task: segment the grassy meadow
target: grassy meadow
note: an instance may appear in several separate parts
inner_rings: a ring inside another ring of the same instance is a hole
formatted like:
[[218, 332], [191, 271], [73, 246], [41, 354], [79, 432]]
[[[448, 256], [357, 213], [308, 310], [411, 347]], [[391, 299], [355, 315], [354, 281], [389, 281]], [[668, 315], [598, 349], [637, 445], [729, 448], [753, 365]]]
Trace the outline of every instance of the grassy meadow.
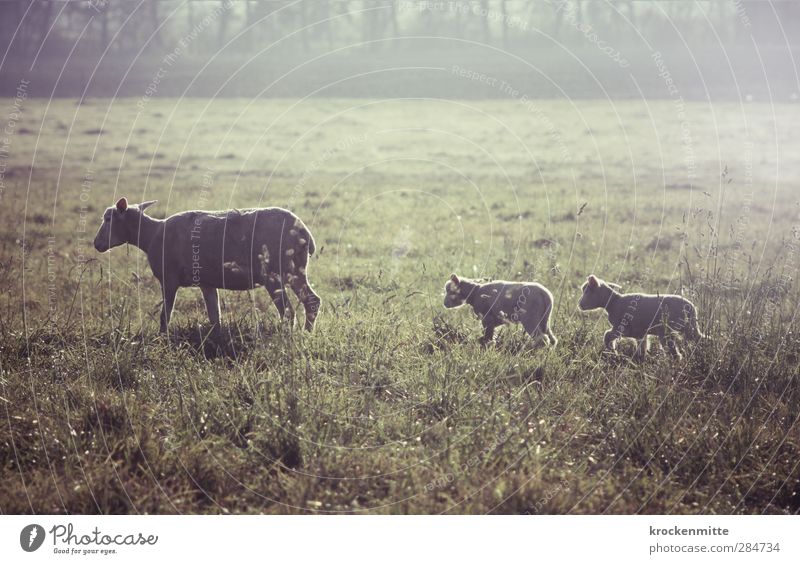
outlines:
[[[794, 105], [549, 101], [133, 99], [28, 100], [11, 136], [0, 195], [0, 512], [15, 513], [797, 513], [800, 509], [799, 369], [800, 163], [799, 115]], [[104, 209], [124, 194], [132, 202], [159, 199], [150, 212], [159, 217], [186, 210], [286, 206], [306, 221], [318, 243], [308, 276], [324, 302], [316, 329], [309, 334], [280, 323], [265, 290], [221, 293], [226, 340], [212, 343], [200, 291], [180, 290], [169, 339], [157, 335], [160, 292], [141, 251], [123, 246], [101, 256], [90, 246]], [[696, 303], [708, 340], [687, 348], [677, 363], [655, 346], [645, 363], [633, 362], [631, 342], [614, 359], [601, 354], [605, 314], [577, 312], [580, 284], [590, 272], [633, 291], [681, 292]], [[480, 348], [481, 323], [466, 309], [443, 310], [443, 286], [451, 271], [467, 277], [538, 281], [551, 289], [557, 301], [552, 324], [560, 344], [553, 350], [531, 350], [520, 326], [503, 328], [494, 347]]]

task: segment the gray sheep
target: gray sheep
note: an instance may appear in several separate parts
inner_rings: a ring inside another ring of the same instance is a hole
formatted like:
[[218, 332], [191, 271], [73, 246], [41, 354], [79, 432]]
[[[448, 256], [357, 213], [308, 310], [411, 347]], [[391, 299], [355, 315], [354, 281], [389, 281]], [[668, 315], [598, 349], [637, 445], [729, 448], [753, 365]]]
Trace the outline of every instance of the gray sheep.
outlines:
[[679, 333], [691, 341], [697, 341], [705, 336], [699, 331], [696, 308], [690, 301], [678, 295], [622, 294], [618, 285], [608, 283], [591, 274], [581, 288], [583, 292], [578, 305], [582, 311], [604, 308], [607, 312], [612, 328], [605, 333], [604, 340], [606, 350], [612, 352], [616, 350], [616, 341], [620, 338], [633, 338], [639, 341], [636, 356], [643, 360], [648, 350], [648, 335], [656, 335], [674, 357], [680, 358], [681, 354], [675, 341], [674, 334]]
[[558, 342], [550, 327], [550, 317], [553, 306], [553, 295], [541, 284], [529, 282], [520, 283], [500, 281], [481, 283], [452, 274], [445, 286], [444, 308], [456, 308], [466, 304], [470, 305], [483, 324], [484, 332], [481, 341], [484, 345], [493, 341], [495, 328], [504, 324], [517, 322], [522, 324], [529, 336], [533, 338], [537, 346], [544, 344], [555, 346]]
[[166, 333], [177, 292], [180, 287], [199, 287], [202, 292], [210, 320], [215, 329], [219, 328], [220, 314], [217, 289], [248, 290], [258, 286], [265, 287], [282, 318], [294, 319], [294, 312], [284, 286], [289, 285], [305, 308], [305, 329], [312, 330], [322, 301], [309, 285], [307, 274], [308, 260], [315, 250], [314, 241], [308, 229], [298, 217], [285, 209], [277, 208], [219, 211], [186, 211], [161, 220], [146, 215], [143, 211], [157, 202], [151, 201], [129, 206], [126, 198], [121, 198], [116, 204], [105, 211], [102, 224], [94, 240], [95, 249], [101, 253], [125, 243], [135, 245], [146, 253], [152, 272], [161, 284], [163, 297], [160, 331]]

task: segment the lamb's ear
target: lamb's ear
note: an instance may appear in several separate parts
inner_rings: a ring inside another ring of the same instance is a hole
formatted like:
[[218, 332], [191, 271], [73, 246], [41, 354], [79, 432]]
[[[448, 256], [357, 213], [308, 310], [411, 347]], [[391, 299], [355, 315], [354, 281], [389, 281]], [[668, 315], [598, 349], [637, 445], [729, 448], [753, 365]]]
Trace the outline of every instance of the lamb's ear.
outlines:
[[590, 275], [587, 279], [590, 288], [594, 289], [598, 287], [599, 287], [599, 281], [595, 275]]
[[622, 286], [619, 285], [614, 283], [607, 283], [609, 282], [605, 283], [614, 290], [616, 291], [620, 291], [622, 290]]
[[450, 280], [456, 285], [458, 286], [460, 283], [460, 281], [457, 275], [455, 274], [451, 274]]
[[124, 197], [123, 197], [118, 200], [116, 204], [116, 208], [119, 212], [123, 212], [127, 210], [128, 206], [128, 202], [126, 198]]
[[158, 203], [158, 200], [150, 200], [152, 201], [147, 201], [142, 203], [138, 206], [141, 211], [143, 211], [155, 204]]

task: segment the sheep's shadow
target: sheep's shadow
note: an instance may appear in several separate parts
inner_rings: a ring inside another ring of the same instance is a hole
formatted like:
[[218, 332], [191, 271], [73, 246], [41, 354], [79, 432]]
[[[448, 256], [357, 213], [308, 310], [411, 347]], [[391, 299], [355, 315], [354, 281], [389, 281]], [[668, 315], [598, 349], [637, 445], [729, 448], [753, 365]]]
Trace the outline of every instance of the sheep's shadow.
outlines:
[[216, 328], [208, 324], [200, 325], [189, 325], [170, 327], [169, 332], [169, 342], [172, 346], [188, 348], [198, 355], [208, 360], [223, 359], [234, 361], [248, 355], [254, 350], [278, 335], [280, 328], [274, 325], [262, 322], [245, 326], [239, 323], [223, 324]]
[[605, 348], [601, 348], [599, 352], [599, 357], [602, 362], [610, 366], [629, 366], [642, 367], [648, 365], [657, 364], [665, 361], [676, 361], [677, 357], [670, 355], [666, 349], [659, 343], [652, 343], [643, 359], [638, 352], [635, 340], [625, 340], [629, 342], [618, 342], [616, 350], [609, 350]]
[[525, 333], [520, 332], [517, 334], [501, 333], [493, 342], [484, 344], [485, 347], [493, 347], [508, 354], [515, 356], [527, 356], [532, 357], [536, 355], [545, 353], [554, 347], [546, 343], [535, 341]]
[[422, 345], [422, 350], [427, 354], [432, 354], [436, 351], [447, 351], [456, 345], [462, 345], [470, 342], [470, 336], [456, 325], [451, 323], [441, 315], [437, 314], [432, 318], [432, 333], [426, 337]]

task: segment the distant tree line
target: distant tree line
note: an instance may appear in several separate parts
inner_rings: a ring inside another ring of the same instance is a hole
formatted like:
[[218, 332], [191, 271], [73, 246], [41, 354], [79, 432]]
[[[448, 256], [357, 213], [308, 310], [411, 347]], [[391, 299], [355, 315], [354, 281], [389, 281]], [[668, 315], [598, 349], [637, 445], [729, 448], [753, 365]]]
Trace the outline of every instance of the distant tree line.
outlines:
[[[575, 43], [588, 28], [622, 41], [656, 37], [677, 38], [676, 29], [689, 41], [750, 42], [752, 36], [762, 44], [791, 42], [800, 27], [800, 2], [772, 2], [752, 0], [692, 2], [686, 1], [665, 2], [562, 0], [538, 1], [504, 0], [149, 0], [0, 0], [0, 52], [20, 56], [43, 56], [75, 47], [76, 53], [99, 50], [110, 55], [139, 53], [139, 49], [164, 51], [183, 39], [190, 53], [215, 52], [224, 47], [231, 55], [247, 53], [281, 40], [274, 50], [313, 52], [362, 43], [367, 50], [388, 50], [396, 47], [392, 39], [407, 36], [439, 36], [466, 39], [507, 47], [554, 40]], [[203, 30], [202, 41], [186, 41], [199, 27]]]

